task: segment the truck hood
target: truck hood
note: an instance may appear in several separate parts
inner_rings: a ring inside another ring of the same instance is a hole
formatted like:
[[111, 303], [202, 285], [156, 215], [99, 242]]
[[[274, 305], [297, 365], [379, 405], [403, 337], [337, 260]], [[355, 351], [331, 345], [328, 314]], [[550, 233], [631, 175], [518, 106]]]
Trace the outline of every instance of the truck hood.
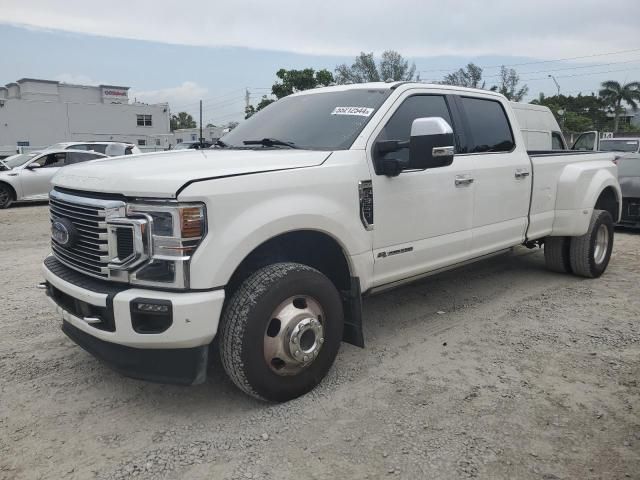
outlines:
[[216, 149], [214, 150], [191, 150], [134, 155], [97, 160], [62, 168], [52, 181], [54, 186], [84, 191], [122, 194], [127, 196], [169, 198], [175, 198], [182, 187], [194, 181], [315, 166], [322, 164], [332, 152], [283, 149], [228, 150]]

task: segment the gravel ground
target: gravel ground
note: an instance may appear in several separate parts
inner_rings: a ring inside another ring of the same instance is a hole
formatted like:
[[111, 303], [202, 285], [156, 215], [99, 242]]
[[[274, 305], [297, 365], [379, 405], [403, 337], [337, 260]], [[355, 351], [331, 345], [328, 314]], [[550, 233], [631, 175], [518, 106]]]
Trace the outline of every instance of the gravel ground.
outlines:
[[596, 281], [545, 272], [542, 253], [523, 249], [366, 300], [364, 306], [366, 349], [343, 345], [334, 368], [319, 388], [302, 398], [280, 405], [263, 404], [242, 394], [223, 376], [219, 360], [213, 363], [207, 383], [191, 388], [137, 382], [112, 372], [66, 338], [59, 329], [60, 323], [36, 285], [40, 280], [40, 263], [48, 250], [47, 206], [39, 205], [0, 210], [0, 288], [4, 315], [0, 322], [0, 479], [118, 479], [123, 478], [256, 479], [429, 478], [608, 479], [640, 477], [640, 233], [617, 232], [613, 260], [606, 274]]

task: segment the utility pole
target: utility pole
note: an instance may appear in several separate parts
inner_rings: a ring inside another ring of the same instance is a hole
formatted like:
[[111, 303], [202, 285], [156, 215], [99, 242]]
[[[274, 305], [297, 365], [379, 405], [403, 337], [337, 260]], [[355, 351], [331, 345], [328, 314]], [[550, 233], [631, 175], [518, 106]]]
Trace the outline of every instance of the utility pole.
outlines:
[[553, 75], [549, 74], [548, 77], [552, 79], [555, 84], [557, 88], [557, 92], [558, 98], [560, 95], [560, 86], [556, 79]]
[[250, 105], [250, 93], [248, 89], [248, 87], [246, 87], [245, 100], [245, 105], [246, 109], [248, 109]]
[[200, 112], [199, 110], [200, 116], [200, 142], [201, 146], [203, 145], [204, 141], [203, 135], [202, 114], [202, 100], [200, 100], [199, 104]]

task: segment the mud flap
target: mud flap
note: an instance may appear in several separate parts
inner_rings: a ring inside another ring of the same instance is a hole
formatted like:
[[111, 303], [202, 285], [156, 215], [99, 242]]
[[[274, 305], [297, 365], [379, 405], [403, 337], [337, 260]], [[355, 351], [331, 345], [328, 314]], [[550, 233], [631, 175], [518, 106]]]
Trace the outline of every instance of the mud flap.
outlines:
[[362, 325], [362, 298], [360, 286], [360, 282], [358, 277], [351, 277], [350, 282], [350, 291], [342, 291], [343, 306], [345, 318], [344, 318], [343, 341], [358, 347], [364, 348], [364, 339]]

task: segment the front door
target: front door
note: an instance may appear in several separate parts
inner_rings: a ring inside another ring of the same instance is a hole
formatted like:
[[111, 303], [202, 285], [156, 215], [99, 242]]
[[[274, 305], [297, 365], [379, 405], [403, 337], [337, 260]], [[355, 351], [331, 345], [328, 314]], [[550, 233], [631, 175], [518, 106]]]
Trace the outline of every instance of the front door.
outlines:
[[[417, 118], [430, 117], [440, 117], [447, 121], [456, 133], [456, 123], [451, 113], [451, 106], [445, 95], [424, 94], [408, 92], [396, 102], [398, 107], [387, 114], [379, 129], [375, 131], [367, 148], [367, 154], [374, 171], [372, 178], [374, 213], [373, 247], [374, 261], [374, 286], [379, 286], [455, 263], [465, 258], [470, 247], [474, 190], [472, 157], [454, 157], [453, 163], [448, 166], [423, 170], [406, 170], [395, 177], [388, 177], [375, 170], [377, 155], [374, 142], [382, 140], [409, 141], [412, 121]], [[409, 152], [406, 148], [396, 152], [384, 154], [386, 158], [408, 159]]]
[[20, 171], [20, 180], [24, 198], [27, 199], [47, 199], [49, 191], [51, 190], [51, 181], [53, 177], [65, 163], [67, 153], [62, 152], [57, 153], [43, 154]]
[[598, 135], [598, 131], [591, 131], [580, 134], [574, 143], [571, 149], [573, 150], [592, 151], [596, 151], [598, 148], [598, 141], [597, 143]]

